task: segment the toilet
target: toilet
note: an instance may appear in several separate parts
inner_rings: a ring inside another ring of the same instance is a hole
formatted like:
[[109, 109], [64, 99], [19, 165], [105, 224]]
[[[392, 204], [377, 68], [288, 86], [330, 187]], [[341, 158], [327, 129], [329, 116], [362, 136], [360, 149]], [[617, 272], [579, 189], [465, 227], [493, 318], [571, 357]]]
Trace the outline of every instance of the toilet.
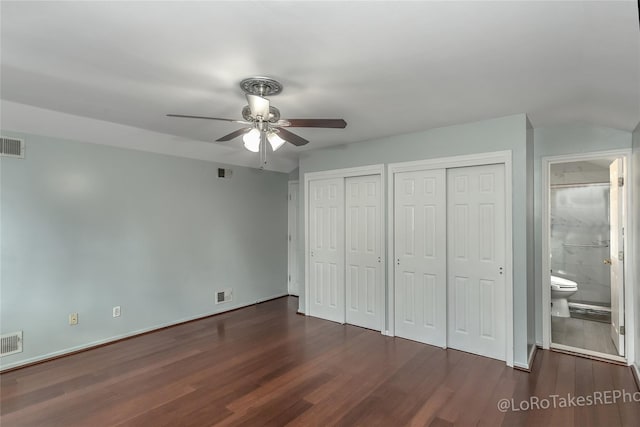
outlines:
[[567, 318], [570, 317], [568, 302], [568, 298], [577, 292], [578, 286], [576, 282], [556, 276], [551, 275], [551, 315], [557, 317], [563, 317]]

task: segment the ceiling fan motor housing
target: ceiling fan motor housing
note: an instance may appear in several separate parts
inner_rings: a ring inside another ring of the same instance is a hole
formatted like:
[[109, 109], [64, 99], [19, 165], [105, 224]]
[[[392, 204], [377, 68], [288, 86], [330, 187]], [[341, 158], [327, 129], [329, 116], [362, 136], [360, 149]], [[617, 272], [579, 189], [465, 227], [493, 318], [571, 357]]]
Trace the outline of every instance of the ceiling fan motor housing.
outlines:
[[[281, 116], [278, 108], [271, 106], [269, 108], [269, 115], [268, 122], [275, 123], [279, 121]], [[249, 105], [245, 105], [242, 110], [242, 115], [245, 121], [254, 121]]]

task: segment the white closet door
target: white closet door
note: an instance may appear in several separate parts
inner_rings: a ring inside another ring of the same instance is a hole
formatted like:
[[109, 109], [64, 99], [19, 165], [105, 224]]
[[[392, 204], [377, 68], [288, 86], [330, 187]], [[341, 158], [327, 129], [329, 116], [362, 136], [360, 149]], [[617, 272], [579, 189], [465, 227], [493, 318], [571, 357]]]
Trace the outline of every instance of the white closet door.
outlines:
[[505, 286], [504, 273], [505, 251], [505, 207], [504, 164], [447, 169], [448, 251], [448, 341], [449, 347], [505, 361]]
[[446, 348], [446, 192], [445, 169], [424, 171], [399, 173], [395, 174], [394, 209], [395, 301], [395, 334], [398, 336]]
[[376, 330], [382, 330], [382, 306], [381, 235], [380, 231], [381, 221], [381, 183], [380, 175], [345, 178], [346, 196], [346, 323]]
[[309, 231], [310, 237], [309, 271], [310, 283], [310, 315], [317, 317], [342, 323], [345, 321], [344, 300], [344, 261], [345, 257], [344, 248], [344, 179], [334, 179], [318, 180], [310, 181]]

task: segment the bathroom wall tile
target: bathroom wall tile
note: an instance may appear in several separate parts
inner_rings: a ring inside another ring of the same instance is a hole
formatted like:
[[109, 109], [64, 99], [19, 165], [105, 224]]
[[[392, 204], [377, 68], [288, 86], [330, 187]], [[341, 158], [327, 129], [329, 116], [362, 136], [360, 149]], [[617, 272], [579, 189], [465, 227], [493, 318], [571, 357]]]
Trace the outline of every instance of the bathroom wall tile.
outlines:
[[[550, 243], [551, 267], [554, 274], [576, 281], [579, 289], [569, 300], [605, 306], [610, 305], [610, 271], [608, 266], [603, 263], [604, 259], [609, 257], [609, 236], [608, 209], [609, 187], [601, 185], [551, 188], [551, 239]], [[602, 171], [575, 171], [554, 174], [555, 183], [590, 182], [602, 179]]]

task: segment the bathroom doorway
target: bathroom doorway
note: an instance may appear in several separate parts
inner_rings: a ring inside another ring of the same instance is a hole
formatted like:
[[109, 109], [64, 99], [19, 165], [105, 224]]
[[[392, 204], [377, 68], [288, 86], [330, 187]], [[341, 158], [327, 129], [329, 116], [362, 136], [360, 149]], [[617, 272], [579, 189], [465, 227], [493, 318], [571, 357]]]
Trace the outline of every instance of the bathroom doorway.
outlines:
[[627, 157], [623, 152], [597, 155], [583, 155], [573, 159], [566, 157], [546, 160], [542, 166], [545, 171], [546, 207], [544, 215], [546, 240], [543, 244], [543, 269], [550, 274], [543, 278], [543, 302], [548, 309], [544, 311], [548, 347], [618, 361], [626, 361], [625, 326], [625, 297], [629, 297], [625, 291], [626, 266], [623, 260], [627, 244], [623, 234], [627, 226], [627, 205], [628, 193], [625, 183]]

